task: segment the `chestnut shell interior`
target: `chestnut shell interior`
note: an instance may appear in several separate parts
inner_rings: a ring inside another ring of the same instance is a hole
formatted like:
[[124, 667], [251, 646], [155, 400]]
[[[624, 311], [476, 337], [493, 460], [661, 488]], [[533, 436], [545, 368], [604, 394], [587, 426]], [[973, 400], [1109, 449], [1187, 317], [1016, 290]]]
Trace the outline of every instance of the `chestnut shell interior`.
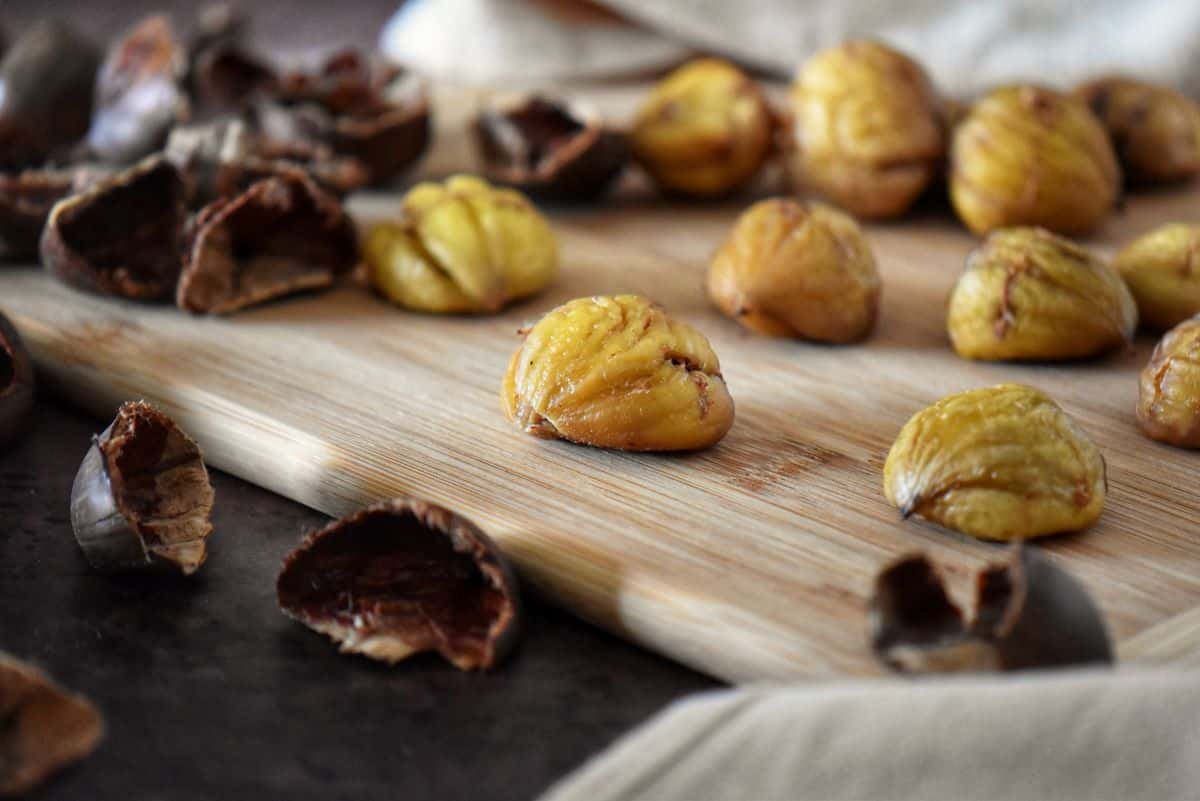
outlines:
[[146, 551], [179, 563], [188, 563], [198, 556], [196, 566], [203, 561], [204, 540], [211, 531], [209, 517], [214, 497], [199, 449], [169, 418], [146, 404], [132, 403], [122, 407], [107, 436], [98, 442], [116, 505], [132, 531], [140, 538]]
[[63, 201], [55, 220], [58, 236], [77, 261], [66, 268], [73, 271], [85, 270], [93, 274], [93, 281], [102, 286], [130, 285], [139, 296], [159, 296], [172, 287], [181, 265], [181, 237], [184, 187], [176, 169], [164, 160], [147, 169], [136, 168], [130, 173], [121, 174], [90, 192]]
[[290, 168], [276, 176], [254, 183], [245, 193], [231, 200], [218, 200], [201, 212], [189, 261], [179, 287], [178, 304], [192, 311], [225, 312], [297, 291], [328, 286], [336, 274], [353, 267], [356, 257], [356, 237], [351, 223], [341, 210], [339, 203], [305, 178], [298, 169]]
[[10, 348], [9, 344], [0, 337], [0, 395], [4, 395], [8, 392], [16, 378], [16, 362], [15, 357]]
[[362, 638], [385, 637], [399, 642], [399, 655], [385, 660], [394, 661], [411, 653], [435, 651], [462, 669], [491, 666], [498, 640], [516, 612], [513, 588], [503, 570], [479, 554], [480, 541], [466, 541], [430, 527], [413, 513], [377, 507], [319, 532], [289, 558], [278, 582], [279, 604], [287, 613], [337, 638], [333, 630], [352, 631]]
[[487, 111], [480, 115], [481, 141], [485, 158], [501, 166], [519, 166], [535, 171], [546, 158], [554, 153], [573, 137], [584, 131], [586, 126], [571, 115], [562, 107], [541, 97], [535, 97], [509, 112]]

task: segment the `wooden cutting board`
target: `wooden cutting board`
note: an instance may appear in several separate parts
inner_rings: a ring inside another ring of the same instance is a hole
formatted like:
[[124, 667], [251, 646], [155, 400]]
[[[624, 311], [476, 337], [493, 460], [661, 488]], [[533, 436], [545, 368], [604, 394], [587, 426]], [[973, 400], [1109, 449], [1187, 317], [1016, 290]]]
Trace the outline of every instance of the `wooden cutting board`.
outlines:
[[[744, 205], [667, 205], [636, 188], [601, 208], [553, 214], [563, 249], [562, 276], [548, 292], [495, 317], [441, 317], [403, 312], [354, 287], [281, 302], [224, 319], [193, 318], [170, 308], [116, 302], [75, 292], [32, 269], [0, 269], [0, 309], [14, 318], [47, 380], [104, 421], [124, 399], [145, 398], [165, 409], [198, 439], [212, 465], [335, 516], [384, 497], [408, 493], [447, 505], [469, 516], [502, 542], [529, 581], [578, 615], [700, 669], [730, 680], [873, 673], [864, 608], [876, 570], [902, 553], [924, 548], [962, 577], [999, 551], [919, 521], [902, 521], [881, 495], [881, 467], [894, 436], [908, 416], [947, 393], [1007, 381], [1031, 382], [1056, 398], [1096, 439], [1109, 462], [1110, 498], [1099, 526], [1044, 542], [1098, 597], [1126, 659], [1200, 661], [1200, 455], [1153, 444], [1138, 433], [1133, 415], [1137, 376], [1154, 342], [1149, 339], [1105, 360], [1068, 367], [973, 364], [955, 357], [944, 334], [944, 301], [974, 241], [941, 210], [867, 229], [885, 280], [882, 316], [876, 335], [861, 346], [833, 347], [758, 338], [714, 313], [701, 290], [707, 258]], [[736, 423], [727, 438], [710, 451], [682, 456], [631, 455], [535, 439], [514, 430], [501, 413], [497, 389], [522, 325], [574, 296], [645, 293], [710, 336], [737, 406]], [[1136, 197], [1092, 244], [1106, 252], [1159, 222], [1197, 217], [1200, 189]], [[444, 173], [462, 164], [462, 137], [442, 135], [428, 170]], [[352, 203], [359, 220], [389, 214], [398, 199], [375, 194]], [[212, 547], [238, 551], [238, 541], [217, 531]], [[614, 104], [628, 109], [627, 91]]]

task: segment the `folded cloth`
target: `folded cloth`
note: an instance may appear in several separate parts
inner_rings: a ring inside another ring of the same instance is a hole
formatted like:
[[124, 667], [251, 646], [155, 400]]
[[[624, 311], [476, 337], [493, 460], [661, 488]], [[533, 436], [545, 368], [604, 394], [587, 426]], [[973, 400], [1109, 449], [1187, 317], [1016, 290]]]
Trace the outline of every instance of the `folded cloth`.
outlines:
[[1122, 799], [1194, 799], [1200, 796], [1200, 673], [1155, 671], [1125, 672], [1089, 671], [965, 678], [938, 678], [742, 689], [705, 694], [677, 702], [548, 791], [541, 801], [784, 801], [988, 799]]
[[1058, 0], [909, 0], [903, 3], [880, 3], [875, 0], [594, 0], [602, 6], [642, 25], [644, 30], [607, 19], [565, 17], [550, 10], [566, 5], [565, 0], [410, 0], [385, 30], [381, 48], [393, 57], [437, 77], [482, 82], [612, 76], [661, 65], [697, 48], [726, 54], [784, 77], [816, 50], [855, 36], [876, 36], [920, 58], [939, 86], [952, 95], [967, 96], [999, 83], [1028, 80], [1066, 87], [1103, 72], [1120, 71], [1173, 85], [1200, 96], [1200, 3], [1188, 0], [1090, 0], [1086, 2]]

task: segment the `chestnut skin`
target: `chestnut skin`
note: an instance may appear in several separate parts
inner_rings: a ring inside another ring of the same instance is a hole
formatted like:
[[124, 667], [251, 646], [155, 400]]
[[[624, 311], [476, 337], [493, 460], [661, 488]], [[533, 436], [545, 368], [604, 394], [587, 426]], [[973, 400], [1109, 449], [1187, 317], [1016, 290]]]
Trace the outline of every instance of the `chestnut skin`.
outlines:
[[32, 361], [16, 329], [4, 314], [0, 312], [0, 447], [24, 430], [26, 421], [32, 409], [35, 391], [35, 380]]

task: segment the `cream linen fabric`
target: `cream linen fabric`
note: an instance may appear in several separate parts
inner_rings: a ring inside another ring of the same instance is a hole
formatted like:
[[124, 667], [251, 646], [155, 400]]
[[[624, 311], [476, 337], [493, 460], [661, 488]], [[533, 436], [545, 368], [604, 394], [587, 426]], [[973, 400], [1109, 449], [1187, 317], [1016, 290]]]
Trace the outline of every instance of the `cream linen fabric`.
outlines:
[[380, 46], [393, 57], [441, 79], [479, 83], [499, 83], [622, 75], [669, 64], [696, 48], [729, 54], [782, 76], [789, 76], [800, 62], [815, 51], [852, 36], [875, 35], [917, 56], [930, 70], [939, 86], [952, 95], [966, 96], [998, 83], [1029, 79], [1065, 87], [1105, 71], [1119, 70], [1177, 86], [1200, 96], [1200, 0], [862, 0], [596, 0], [643, 26], [572, 24], [550, 15], [529, 0], [410, 0], [385, 29]]
[[540, 801], [817, 801], [1013, 799], [1123, 801], [1200, 798], [1200, 672], [1081, 672], [1007, 677], [880, 681], [734, 690], [696, 696], [674, 704], [550, 790]]

